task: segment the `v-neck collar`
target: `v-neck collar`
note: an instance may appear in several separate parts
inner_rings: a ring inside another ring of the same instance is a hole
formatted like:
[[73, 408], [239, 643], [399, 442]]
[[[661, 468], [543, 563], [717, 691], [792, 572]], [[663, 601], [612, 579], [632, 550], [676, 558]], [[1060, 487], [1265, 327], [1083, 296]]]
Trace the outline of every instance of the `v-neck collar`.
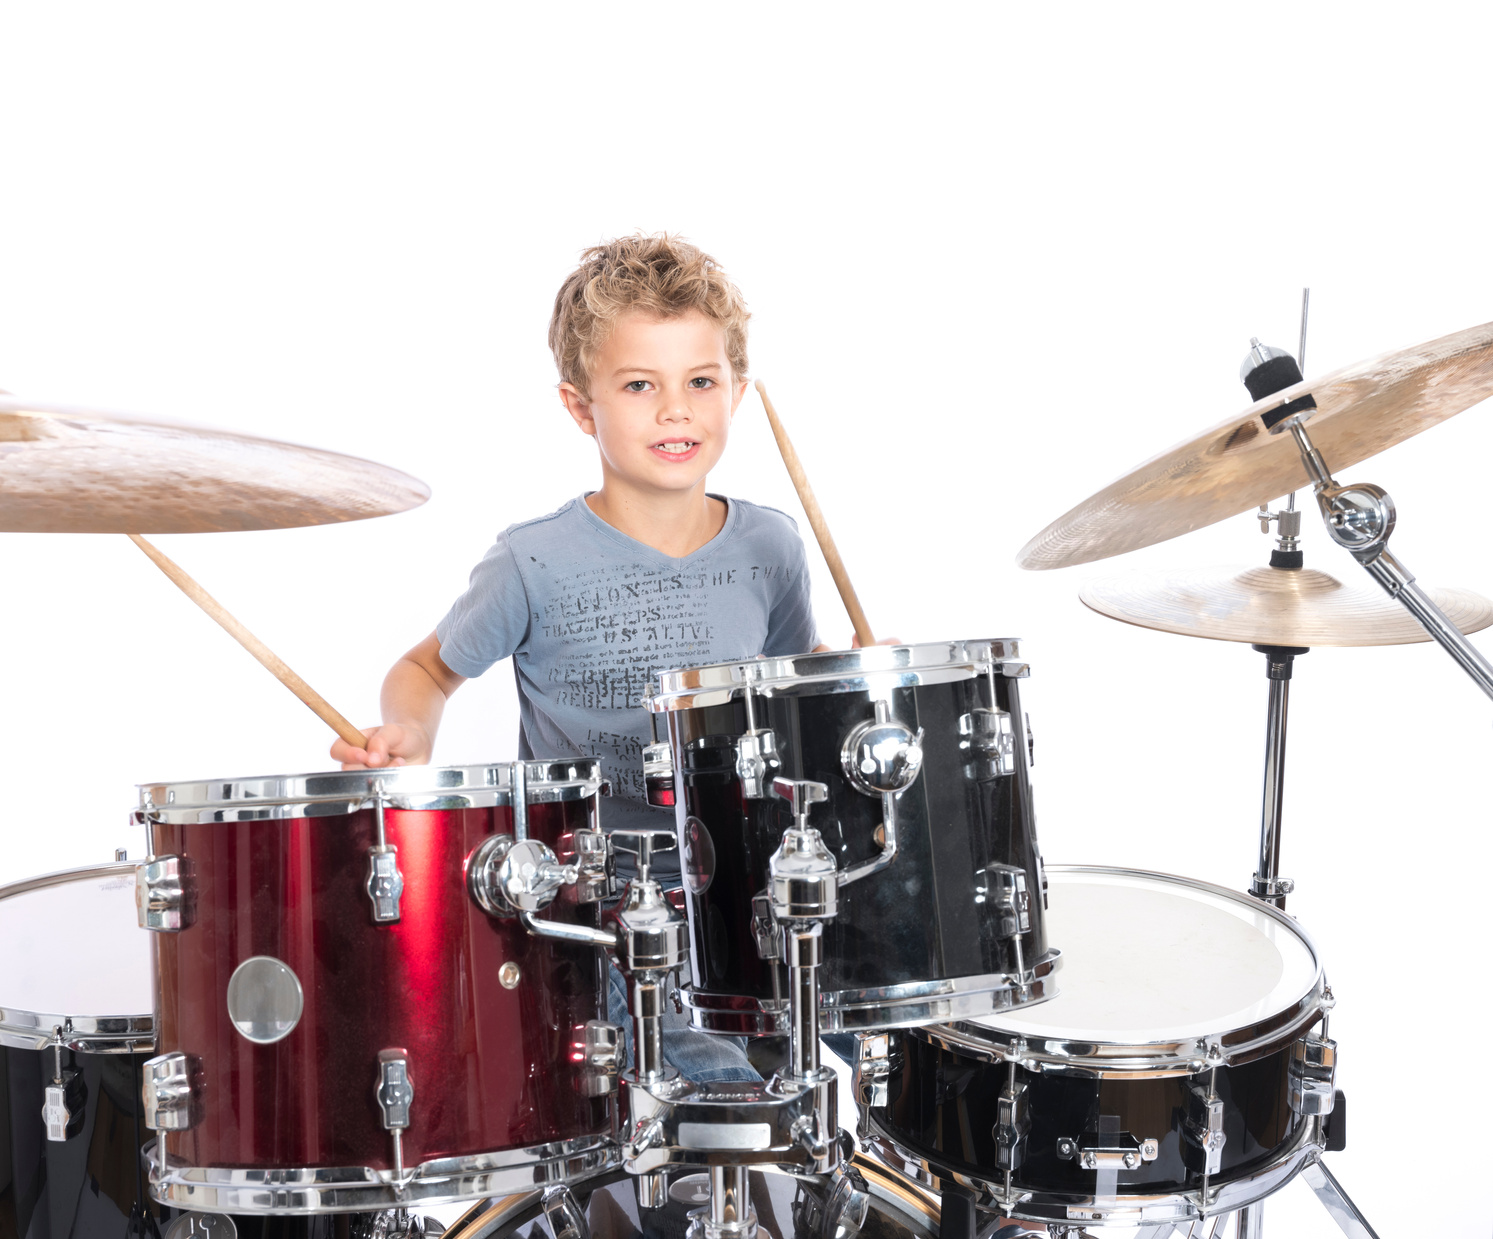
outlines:
[[584, 492], [576, 501], [583, 518], [594, 530], [636, 555], [673, 568], [678, 568], [698, 559], [711, 555], [723, 545], [734, 532], [738, 519], [738, 505], [725, 496], [707, 492], [708, 497], [719, 499], [727, 505], [727, 515], [721, 529], [706, 543], [685, 557], [675, 558], [648, 544], [634, 538], [611, 525], [595, 513], [587, 502], [588, 495], [596, 492]]

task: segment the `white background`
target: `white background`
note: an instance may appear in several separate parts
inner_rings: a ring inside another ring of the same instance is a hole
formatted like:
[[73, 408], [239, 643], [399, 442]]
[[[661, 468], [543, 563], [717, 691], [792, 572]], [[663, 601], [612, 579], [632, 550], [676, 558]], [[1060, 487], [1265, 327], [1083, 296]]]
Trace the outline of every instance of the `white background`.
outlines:
[[[680, 230], [723, 260], [753, 308], [751, 356], [795, 439], [877, 632], [913, 640], [1012, 634], [1027, 639], [1043, 844], [1050, 860], [1152, 866], [1242, 887], [1254, 866], [1266, 692], [1262, 658], [1243, 647], [1150, 633], [1093, 616], [1075, 600], [1084, 576], [1126, 567], [1263, 562], [1270, 546], [1246, 517], [1108, 564], [1039, 575], [1016, 570], [1014, 553], [1042, 525], [1138, 461], [1247, 405], [1236, 369], [1252, 334], [1294, 350], [1300, 286], [1313, 286], [1308, 375], [1493, 318], [1488, 226], [1486, 18], [1454, 5], [1028, 6], [316, 5], [8, 5], [0, 17], [0, 386], [31, 397], [157, 413], [356, 453], [406, 469], [433, 488], [422, 509], [376, 522], [298, 531], [160, 538], [159, 543], [353, 720], [373, 723], [384, 668], [433, 626], [496, 531], [596, 484], [593, 450], [559, 406], [544, 333], [553, 293], [584, 245], [635, 228]], [[1289, 907], [1316, 936], [1341, 1002], [1332, 1022], [1352, 1111], [1349, 1149], [1330, 1163], [1383, 1235], [1487, 1236], [1493, 1226], [1480, 1133], [1488, 1092], [1478, 1051], [1486, 1018], [1489, 704], [1434, 646], [1314, 652], [1299, 662], [1292, 703], [1283, 871], [1300, 883]], [[135, 782], [324, 769], [330, 735], [120, 537], [7, 534], [0, 542], [1, 755], [5, 768], [3, 879], [141, 851], [127, 820]], [[1343, 475], [1388, 486], [1402, 510], [1395, 550], [1425, 580], [1493, 592], [1482, 522], [1493, 417], [1480, 408]], [[516, 724], [511, 676], [503, 666], [455, 698], [436, 755], [445, 763], [511, 758]], [[713, 488], [799, 512], [754, 395], [747, 397]], [[1299, 1184], [1269, 1206], [1269, 1234], [1334, 1234], [1331, 1222]], [[844, 643], [850, 630], [815, 553], [815, 598], [827, 640]], [[1307, 562], [1348, 578], [1359, 570], [1307, 520]], [[1146, 951], [1146, 925], [1117, 926]]]

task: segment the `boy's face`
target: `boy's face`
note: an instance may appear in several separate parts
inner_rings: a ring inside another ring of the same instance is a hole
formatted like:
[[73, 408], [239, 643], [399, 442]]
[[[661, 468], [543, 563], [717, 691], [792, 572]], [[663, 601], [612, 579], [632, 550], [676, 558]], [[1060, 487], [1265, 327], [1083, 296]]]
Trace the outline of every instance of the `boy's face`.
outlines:
[[560, 383], [561, 397], [580, 429], [598, 440], [605, 478], [642, 490], [678, 492], [700, 485], [725, 449], [732, 417], [746, 389], [746, 380], [735, 381], [727, 355], [724, 331], [703, 315], [695, 312], [664, 320], [634, 312], [621, 317], [592, 364], [589, 399], [569, 383]]

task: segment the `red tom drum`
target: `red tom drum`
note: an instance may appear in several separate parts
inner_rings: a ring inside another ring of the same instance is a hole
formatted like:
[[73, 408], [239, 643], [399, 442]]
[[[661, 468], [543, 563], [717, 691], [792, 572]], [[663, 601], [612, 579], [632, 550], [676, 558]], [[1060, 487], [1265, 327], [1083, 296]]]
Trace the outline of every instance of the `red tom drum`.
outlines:
[[[145, 1122], [159, 1133], [151, 1171], [151, 1192], [163, 1203], [235, 1213], [328, 1213], [472, 1199], [585, 1176], [615, 1165], [613, 1027], [604, 1023], [605, 962], [595, 947], [532, 936], [518, 920], [487, 914], [468, 893], [465, 868], [473, 850], [494, 834], [536, 840], [567, 863], [596, 842], [599, 762], [575, 761], [393, 769], [142, 786], [137, 818], [148, 827], [150, 853], [136, 884], [140, 922], [152, 932], [157, 1056], [145, 1065]], [[544, 915], [555, 922], [594, 926], [611, 875], [563, 887]]]

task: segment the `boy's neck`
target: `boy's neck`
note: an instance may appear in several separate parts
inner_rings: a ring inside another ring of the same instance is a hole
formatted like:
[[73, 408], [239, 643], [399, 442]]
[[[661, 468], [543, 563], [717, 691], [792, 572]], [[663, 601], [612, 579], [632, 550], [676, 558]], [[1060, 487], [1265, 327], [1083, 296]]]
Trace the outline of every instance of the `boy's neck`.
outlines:
[[586, 503], [593, 513], [615, 529], [671, 558], [686, 558], [712, 540], [724, 526], [728, 510], [725, 502], [707, 495], [703, 478], [697, 486], [681, 492], [648, 490], [630, 487], [613, 477], [604, 477], [602, 487], [586, 497]]

